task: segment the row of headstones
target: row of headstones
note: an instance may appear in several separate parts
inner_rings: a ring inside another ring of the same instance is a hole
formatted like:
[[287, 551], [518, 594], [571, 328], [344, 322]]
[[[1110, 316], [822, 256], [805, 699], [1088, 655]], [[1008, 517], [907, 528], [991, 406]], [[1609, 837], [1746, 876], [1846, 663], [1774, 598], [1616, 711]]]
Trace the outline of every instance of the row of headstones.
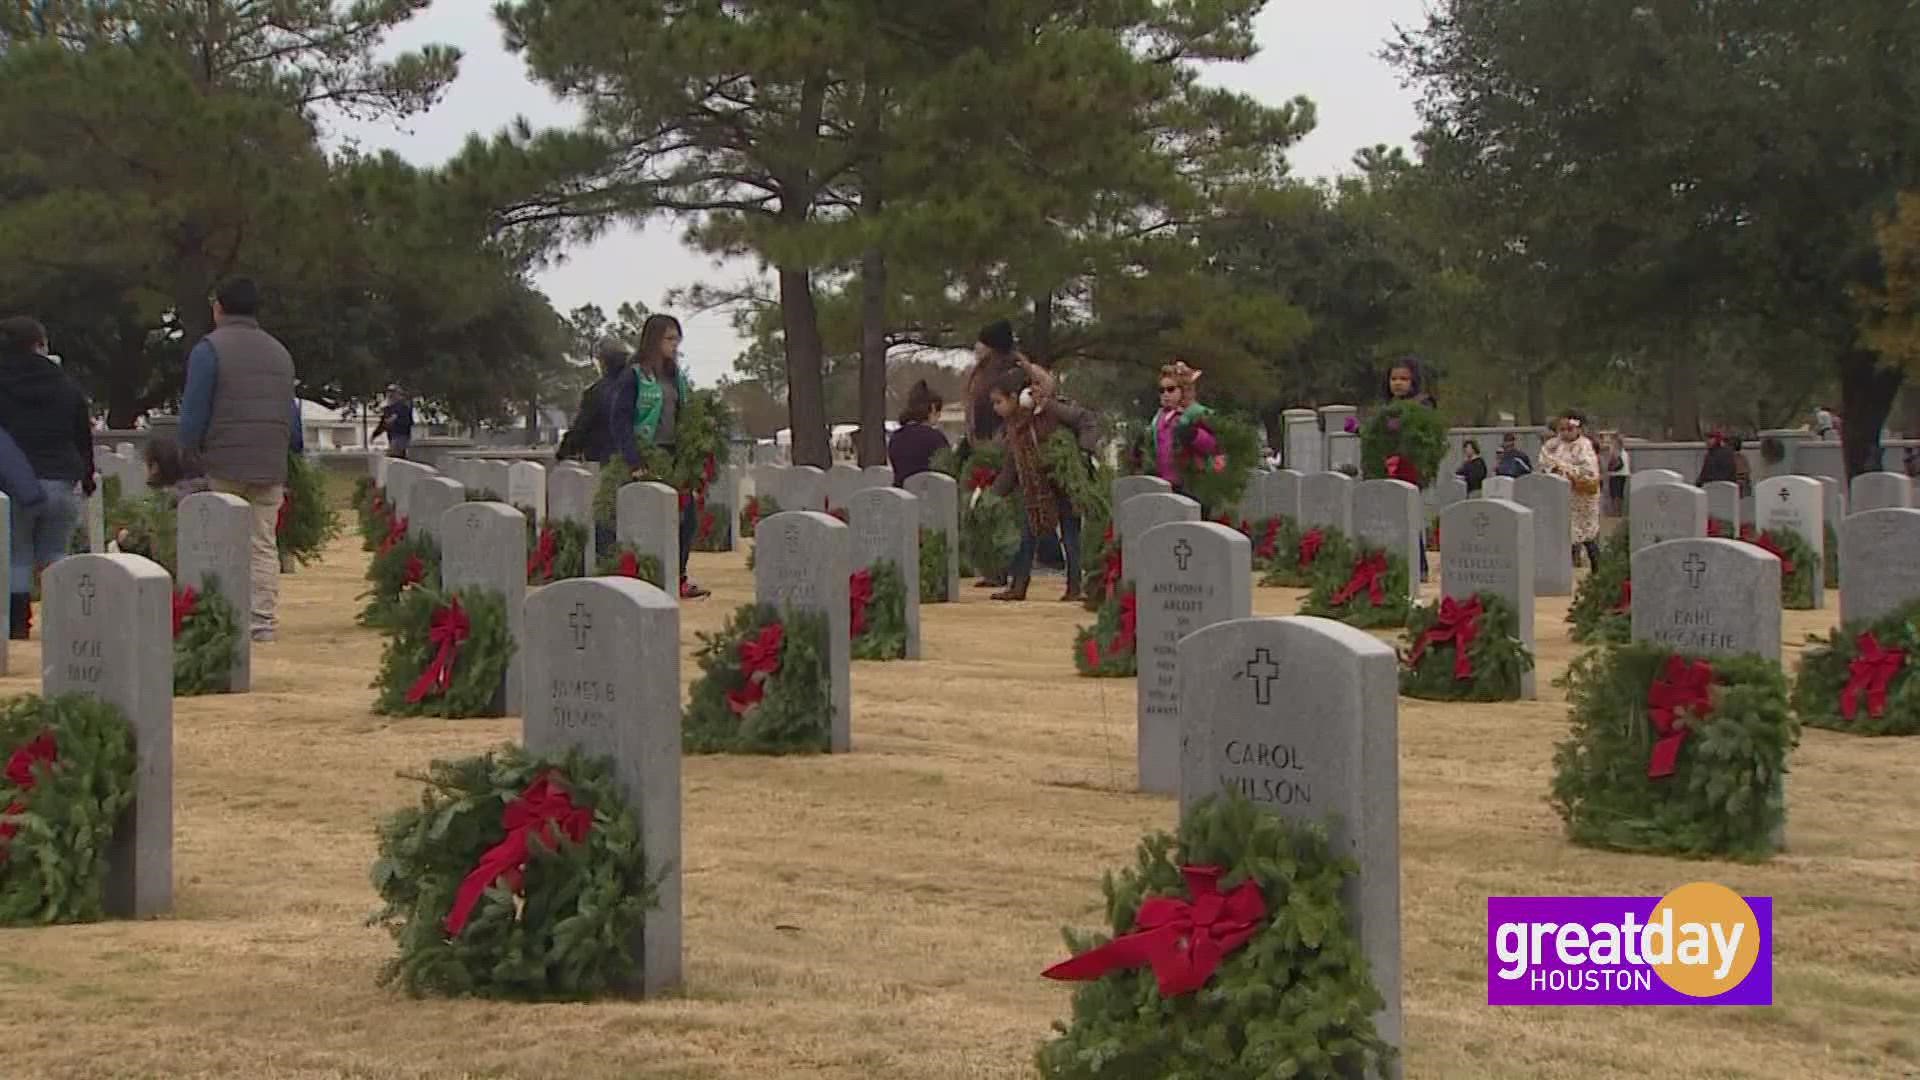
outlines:
[[[838, 463], [826, 471], [817, 467], [762, 464], [752, 467], [750, 480], [754, 497], [770, 496], [780, 511], [843, 511], [850, 517], [861, 493], [878, 489], [893, 490], [893, 470], [881, 465], [862, 469]], [[903, 490], [914, 497], [921, 529], [945, 536], [947, 557], [947, 587], [943, 594], [950, 602], [959, 595], [960, 505], [958, 482], [952, 477], [930, 469], [908, 478]]]

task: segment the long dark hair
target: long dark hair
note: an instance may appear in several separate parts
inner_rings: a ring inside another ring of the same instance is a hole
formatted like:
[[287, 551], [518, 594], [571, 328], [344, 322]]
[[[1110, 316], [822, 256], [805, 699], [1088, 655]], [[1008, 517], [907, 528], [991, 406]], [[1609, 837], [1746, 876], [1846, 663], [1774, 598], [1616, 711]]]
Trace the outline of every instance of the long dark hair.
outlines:
[[671, 329], [684, 340], [684, 332], [677, 318], [664, 314], [652, 314], [647, 317], [643, 324], [638, 345], [632, 359], [634, 365], [647, 370], [659, 378], [674, 379], [678, 377], [677, 358], [660, 356], [661, 342], [667, 330]]
[[905, 406], [898, 419], [901, 424], [927, 423], [938, 408], [944, 405], [943, 401], [924, 379], [916, 382], [909, 392]]

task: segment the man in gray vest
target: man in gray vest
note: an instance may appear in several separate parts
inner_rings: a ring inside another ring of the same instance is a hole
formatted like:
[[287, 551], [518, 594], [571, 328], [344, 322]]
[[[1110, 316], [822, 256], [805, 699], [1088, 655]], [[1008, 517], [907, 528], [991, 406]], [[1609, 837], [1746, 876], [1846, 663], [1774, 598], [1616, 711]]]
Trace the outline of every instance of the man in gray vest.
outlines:
[[237, 278], [220, 285], [211, 300], [215, 329], [196, 344], [190, 354], [179, 427], [181, 449], [204, 470], [213, 490], [238, 496], [250, 503], [253, 513], [250, 625], [253, 641], [273, 641], [276, 619], [279, 565], [276, 525], [287, 475], [287, 455], [301, 443], [294, 363], [286, 347], [258, 326], [259, 291], [252, 279]]

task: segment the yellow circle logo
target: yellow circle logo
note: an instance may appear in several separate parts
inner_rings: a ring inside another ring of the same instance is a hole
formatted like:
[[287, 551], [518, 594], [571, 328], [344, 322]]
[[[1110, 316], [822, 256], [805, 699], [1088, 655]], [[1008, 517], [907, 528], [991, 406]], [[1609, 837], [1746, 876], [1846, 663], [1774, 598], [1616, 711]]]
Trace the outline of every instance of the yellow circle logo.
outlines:
[[1758, 961], [1761, 936], [1759, 921], [1745, 899], [1728, 887], [1708, 882], [1696, 882], [1678, 887], [1665, 895], [1649, 917], [1642, 943], [1643, 957], [1662, 981], [1675, 991], [1693, 998], [1712, 998], [1740, 986]]

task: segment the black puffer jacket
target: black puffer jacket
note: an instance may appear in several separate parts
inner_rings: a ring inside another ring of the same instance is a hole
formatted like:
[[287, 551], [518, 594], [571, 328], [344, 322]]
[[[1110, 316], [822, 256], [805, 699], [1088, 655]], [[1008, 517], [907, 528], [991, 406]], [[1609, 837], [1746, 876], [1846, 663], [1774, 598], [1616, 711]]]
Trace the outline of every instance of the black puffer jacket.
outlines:
[[0, 352], [0, 426], [11, 435], [40, 479], [71, 482], [89, 480], [94, 472], [88, 399], [75, 382], [53, 362], [35, 352]]

